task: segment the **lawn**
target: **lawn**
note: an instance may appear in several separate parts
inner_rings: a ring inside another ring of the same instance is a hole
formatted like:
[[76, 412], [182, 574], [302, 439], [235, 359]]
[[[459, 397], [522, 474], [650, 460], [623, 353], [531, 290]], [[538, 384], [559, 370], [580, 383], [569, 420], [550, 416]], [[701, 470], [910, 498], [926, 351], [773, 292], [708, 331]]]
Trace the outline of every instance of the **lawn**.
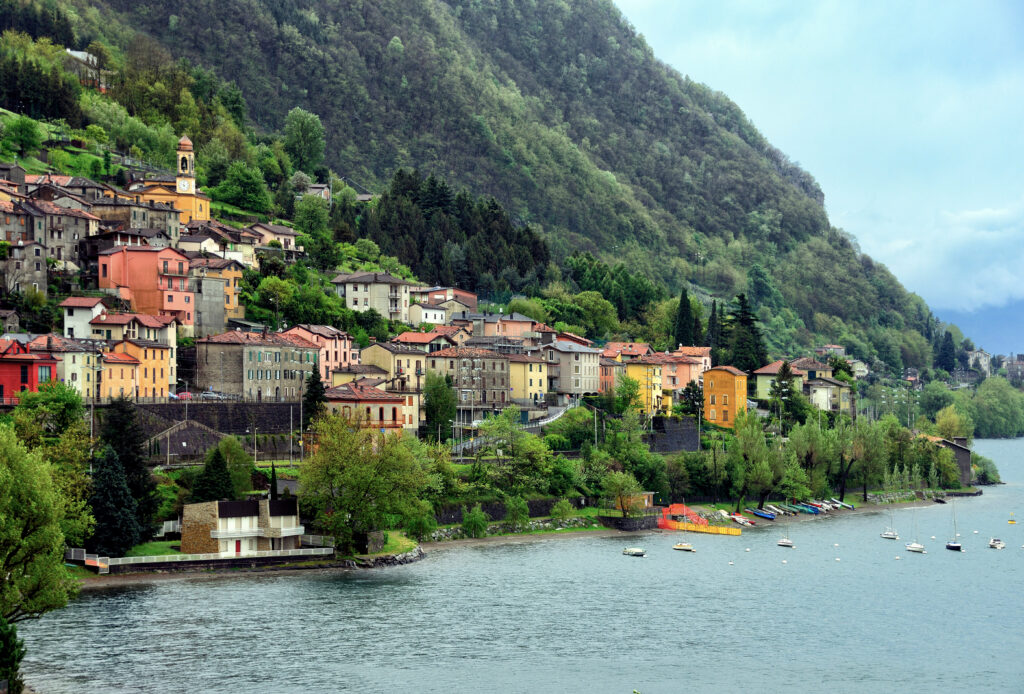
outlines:
[[133, 547], [126, 553], [125, 557], [160, 556], [166, 555], [181, 554], [180, 550], [172, 549], [172, 545], [176, 546], [180, 546], [180, 540], [172, 541], [153, 541], [140, 544]]
[[387, 531], [388, 539], [381, 551], [373, 555], [359, 555], [362, 556], [374, 556], [396, 554], [400, 554], [414, 550], [418, 546], [415, 541], [405, 536], [402, 532], [395, 530]]

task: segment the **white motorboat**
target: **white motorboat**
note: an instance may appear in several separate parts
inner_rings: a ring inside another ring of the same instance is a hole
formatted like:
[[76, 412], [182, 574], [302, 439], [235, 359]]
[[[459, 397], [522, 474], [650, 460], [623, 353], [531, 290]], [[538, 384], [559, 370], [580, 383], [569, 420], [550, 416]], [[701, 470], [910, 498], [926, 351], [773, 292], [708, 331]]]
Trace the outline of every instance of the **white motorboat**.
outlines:
[[691, 543], [687, 542], [680, 542], [673, 545], [673, 549], [676, 550], [690, 552], [696, 552]]
[[627, 547], [622, 550], [623, 555], [629, 556], [640, 557], [644, 557], [646, 554], [646, 550], [642, 548], [638, 547]]
[[1006, 545], [1003, 541], [997, 538], [991, 538], [989, 544], [989, 548], [1000, 549], [1004, 549]]

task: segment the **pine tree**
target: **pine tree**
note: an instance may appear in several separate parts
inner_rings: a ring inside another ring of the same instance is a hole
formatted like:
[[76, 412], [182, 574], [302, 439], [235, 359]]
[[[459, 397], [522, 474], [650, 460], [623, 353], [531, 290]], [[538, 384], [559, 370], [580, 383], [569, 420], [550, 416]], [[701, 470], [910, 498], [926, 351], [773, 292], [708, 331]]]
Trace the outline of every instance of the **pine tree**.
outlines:
[[767, 355], [760, 329], [757, 324], [757, 319], [751, 310], [744, 294], [740, 293], [736, 298], [736, 304], [730, 314], [727, 326], [725, 357], [729, 364], [744, 371], [751, 372], [765, 365], [767, 361]]
[[684, 286], [681, 291], [677, 313], [674, 326], [673, 334], [676, 346], [682, 345], [687, 346], [694, 344], [693, 339], [693, 313], [692, 309], [685, 286]]
[[212, 452], [203, 469], [196, 479], [192, 491], [190, 502], [197, 503], [208, 501], [229, 500], [234, 498], [234, 489], [225, 459], [218, 446]]
[[312, 422], [323, 414], [326, 409], [326, 403], [325, 388], [320, 376], [319, 368], [314, 368], [307, 379], [305, 391], [303, 395], [303, 429], [308, 428]]
[[132, 495], [122, 466], [116, 452], [110, 445], [106, 445], [99, 454], [94, 464], [93, 487], [90, 503], [95, 521], [93, 536], [86, 544], [90, 552], [109, 557], [121, 557], [140, 540], [140, 526], [137, 519], [136, 502]]
[[156, 484], [147, 465], [145, 454], [145, 435], [137, 420], [137, 411], [135, 406], [129, 399], [121, 397], [113, 400], [104, 417], [100, 435], [101, 441], [113, 448], [122, 467], [130, 492], [135, 501], [136, 524], [146, 532], [151, 524], [159, 503], [156, 493]]
[[935, 361], [935, 366], [940, 369], [951, 372], [956, 368], [956, 350], [951, 332], [947, 330], [944, 334], [938, 355]]
[[718, 323], [717, 308], [717, 300], [713, 300], [708, 320], [707, 331], [705, 337], [705, 345], [713, 348], [717, 347], [717, 327]]

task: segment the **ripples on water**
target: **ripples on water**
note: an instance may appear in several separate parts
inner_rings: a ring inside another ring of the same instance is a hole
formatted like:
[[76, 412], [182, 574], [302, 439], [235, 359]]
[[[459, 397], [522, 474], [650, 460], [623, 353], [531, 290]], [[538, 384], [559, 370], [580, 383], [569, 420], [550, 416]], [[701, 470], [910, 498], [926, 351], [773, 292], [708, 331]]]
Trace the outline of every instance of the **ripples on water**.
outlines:
[[[374, 571], [276, 576], [269, 574], [196, 581], [170, 581], [148, 586], [86, 593], [67, 608], [20, 627], [30, 651], [24, 666], [28, 681], [44, 694], [91, 690], [109, 692], [292, 692], [409, 690], [419, 692], [660, 692], [795, 688], [837, 692], [1024, 691], [1024, 638], [1022, 632], [1024, 569], [1024, 441], [977, 441], [976, 450], [995, 459], [1007, 483], [957, 505], [966, 553], [957, 555], [942, 548], [952, 528], [949, 506], [919, 508], [915, 515], [928, 555], [911, 555], [902, 546], [913, 538], [913, 513], [907, 508], [895, 512], [900, 542], [877, 537], [889, 519], [879, 512], [791, 524], [795, 551], [774, 546], [781, 529], [746, 531], [740, 538], [692, 535], [695, 555], [670, 550], [677, 537], [670, 533], [617, 538], [578, 537], [438, 550], [415, 565]], [[624, 544], [645, 546], [650, 554], [643, 560], [620, 555]], [[1008, 541], [1006, 551], [985, 548], [992, 535]], [[1023, 521], [1015, 527], [1005, 523], [1011, 510]]]

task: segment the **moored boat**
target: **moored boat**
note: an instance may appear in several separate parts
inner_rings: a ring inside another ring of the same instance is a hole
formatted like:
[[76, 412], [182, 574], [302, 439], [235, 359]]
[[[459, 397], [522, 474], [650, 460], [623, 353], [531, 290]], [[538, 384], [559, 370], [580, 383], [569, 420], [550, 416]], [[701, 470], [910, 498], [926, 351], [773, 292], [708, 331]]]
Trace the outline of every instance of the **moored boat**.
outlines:
[[997, 538], [991, 538], [988, 547], [995, 549], [1004, 549], [1006, 545], [1003, 541]]
[[674, 550], [690, 552], [696, 552], [691, 543], [687, 542], [679, 542], [672, 546]]
[[906, 547], [907, 551], [918, 553], [927, 553], [924, 545], [920, 543], [915, 541], [915, 542], [906, 543]]
[[627, 547], [622, 550], [623, 555], [637, 557], [644, 557], [646, 554], [646, 550], [642, 548], [636, 547]]

